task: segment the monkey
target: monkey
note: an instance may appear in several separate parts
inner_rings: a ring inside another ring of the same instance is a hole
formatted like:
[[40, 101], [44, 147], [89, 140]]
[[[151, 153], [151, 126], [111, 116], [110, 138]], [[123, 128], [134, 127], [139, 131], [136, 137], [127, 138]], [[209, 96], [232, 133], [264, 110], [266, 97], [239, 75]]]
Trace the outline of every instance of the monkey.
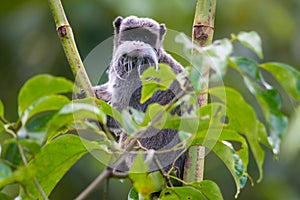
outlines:
[[[157, 103], [161, 105], [165, 105], [171, 102], [176, 96], [181, 89], [178, 81], [173, 81], [169, 89], [164, 91], [160, 90], [154, 93], [154, 95], [144, 103], [140, 103], [142, 85], [140, 77], [147, 68], [152, 67], [158, 70], [158, 63], [167, 63], [176, 75], [184, 70], [183, 66], [164, 50], [163, 46], [163, 42], [166, 31], [166, 25], [160, 24], [154, 20], [149, 18], [139, 18], [135, 16], [129, 16], [125, 18], [119, 16], [113, 21], [114, 33], [114, 42], [112, 58], [108, 71], [108, 82], [94, 88], [97, 97], [110, 103], [112, 107], [121, 112], [129, 107], [145, 113], [149, 105], [153, 103]], [[144, 149], [159, 151], [170, 150], [175, 145], [180, 143], [180, 139], [177, 130], [167, 129], [159, 130], [151, 126], [138, 141]], [[158, 158], [165, 170], [169, 170], [176, 158], [175, 166], [178, 176], [182, 177], [185, 155], [182, 151], [171, 151], [170, 153], [158, 154]], [[112, 129], [123, 130], [113, 119], [109, 119], [107, 126]], [[156, 163], [153, 161], [149, 163], [150, 171], [159, 170]], [[120, 143], [126, 139], [126, 133], [123, 132], [119, 137]], [[129, 167], [132, 162], [133, 158], [125, 164]]]

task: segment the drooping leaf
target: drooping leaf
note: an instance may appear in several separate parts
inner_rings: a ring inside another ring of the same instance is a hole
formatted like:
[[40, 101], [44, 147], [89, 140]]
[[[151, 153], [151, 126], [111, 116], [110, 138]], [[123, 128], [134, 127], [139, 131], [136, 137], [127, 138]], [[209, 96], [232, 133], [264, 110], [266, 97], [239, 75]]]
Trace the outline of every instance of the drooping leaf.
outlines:
[[260, 79], [259, 74], [259, 67], [258, 63], [254, 60], [248, 58], [242, 57], [231, 57], [230, 60], [230, 66], [234, 68], [234, 69], [238, 71], [242, 74], [246, 76], [248, 76], [254, 79]]
[[236, 196], [236, 198], [239, 193], [241, 188], [245, 186], [247, 180], [246, 171], [245, 167], [244, 167], [240, 158], [236, 153], [235, 155], [233, 148], [226, 144], [217, 142], [212, 150], [223, 162], [226, 166], [230, 172], [234, 179], [237, 189]]
[[172, 82], [176, 79], [176, 75], [168, 65], [160, 63], [159, 65], [159, 69], [157, 70], [153, 68], [152, 67], [145, 70], [141, 77], [142, 85], [143, 85], [142, 90], [141, 103], [143, 103], [151, 97], [152, 97], [155, 92], [159, 90], [164, 90], [169, 89]]
[[262, 46], [262, 42], [260, 36], [254, 31], [250, 31], [252, 32], [240, 32], [237, 36], [233, 35], [232, 34], [233, 39], [235, 39], [239, 40], [242, 44], [250, 49], [257, 54], [260, 59], [263, 59]]
[[74, 163], [84, 155], [90, 150], [95, 149], [102, 150], [101, 145], [95, 142], [90, 142], [83, 139], [77, 136], [69, 134], [57, 138], [51, 142], [45, 145], [32, 161], [30, 162], [28, 166], [20, 169], [14, 172], [11, 176], [4, 179], [0, 180], [0, 187], [12, 183], [16, 181], [22, 183], [22, 185], [26, 187], [26, 191], [36, 199], [43, 199], [33, 183], [33, 178], [36, 178], [46, 194], [48, 196], [58, 182]]
[[260, 65], [260, 68], [265, 70], [271, 74], [281, 85], [286, 91], [287, 93], [299, 101], [300, 101], [300, 72], [295, 69], [292, 67], [286, 64], [280, 63], [266, 63]]
[[19, 115], [20, 117], [25, 110], [25, 109], [32, 105], [35, 102], [42, 97], [55, 94], [65, 93], [72, 92], [73, 90], [73, 83], [67, 79], [58, 77], [54, 77], [50, 75], [39, 75], [32, 78], [25, 83], [21, 89], [18, 98], [19, 111]]
[[270, 136], [268, 137], [269, 142], [263, 142], [266, 146], [270, 147], [270, 143], [274, 153], [276, 156], [279, 152], [279, 148], [281, 141], [282, 136], [286, 130], [288, 125], [287, 117], [282, 114], [281, 109], [281, 99], [277, 91], [270, 85], [264, 81], [258, 70], [259, 66], [256, 62], [245, 58], [231, 58], [231, 66], [239, 72], [244, 80], [245, 85], [257, 100], [259, 104], [258, 105], [262, 112], [263, 122], [267, 125], [266, 129], [268, 130]]
[[[227, 126], [228, 128], [244, 134], [248, 142], [251, 149], [259, 171], [260, 175], [258, 181], [262, 180], [263, 173], [263, 169], [262, 169], [265, 156], [265, 153], [259, 143], [259, 135], [268, 135], [264, 133], [259, 133], [259, 131], [266, 131], [260, 128], [260, 123], [257, 118], [254, 109], [247, 103], [245, 101], [241, 95], [236, 91], [230, 88], [213, 88], [209, 91], [212, 96], [218, 97], [217, 98], [226, 105], [226, 114], [230, 120]], [[223, 97], [224, 89], [226, 92], [226, 98]]]
[[[243, 188], [246, 183], [247, 179], [246, 173], [247, 173], [248, 160], [248, 156], [249, 156], [247, 143], [244, 138], [233, 130], [229, 130], [225, 128], [222, 132], [219, 138], [204, 137], [202, 136], [206, 134], [198, 133], [193, 141], [192, 145], [201, 145], [205, 146], [210, 149], [222, 160], [234, 179], [237, 189], [237, 194], [239, 193], [241, 188]], [[242, 146], [236, 151], [231, 145], [232, 140], [233, 141], [238, 143]], [[220, 132], [217, 130], [210, 130], [210, 132]]]

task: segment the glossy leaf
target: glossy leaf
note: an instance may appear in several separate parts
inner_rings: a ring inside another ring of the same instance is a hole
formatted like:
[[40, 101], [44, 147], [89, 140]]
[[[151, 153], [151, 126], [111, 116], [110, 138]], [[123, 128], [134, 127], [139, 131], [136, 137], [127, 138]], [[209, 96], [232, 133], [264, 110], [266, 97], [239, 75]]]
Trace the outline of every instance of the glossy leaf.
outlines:
[[68, 127], [74, 124], [74, 122], [82, 120], [92, 119], [97, 120], [104, 124], [106, 123], [106, 115], [98, 108], [92, 105], [83, 103], [71, 103], [64, 106], [49, 122], [47, 126], [48, 134], [49, 134], [48, 139], [48, 141], [52, 139], [54, 137], [61, 133], [61, 130], [65, 131], [67, 126]]
[[254, 31], [250, 31], [252, 32], [240, 32], [237, 36], [233, 35], [233, 39], [238, 39], [242, 44], [250, 49], [257, 54], [259, 58], [263, 59], [262, 46], [262, 42], [260, 36]]
[[202, 180], [204, 181], [192, 183], [192, 186], [196, 188], [204, 194], [207, 199], [212, 200], [222, 200], [223, 198], [220, 190], [218, 186], [215, 182], [208, 180]]
[[50, 143], [45, 145], [32, 161], [31, 161], [27, 167], [17, 170], [14, 174], [9, 177], [5, 179], [0, 180], [0, 187], [11, 183], [16, 181], [22, 183], [22, 185], [26, 187], [27, 192], [32, 195], [36, 199], [42, 199], [33, 182], [33, 178], [36, 178], [39, 183], [48, 196], [57, 183], [76, 161], [88, 152], [87, 147], [89, 150], [96, 149], [102, 150], [101, 146], [95, 142], [90, 142], [71, 134], [69, 135], [65, 135], [57, 138]]
[[230, 59], [230, 63], [231, 67], [232, 67], [236, 70], [240, 72], [243, 76], [248, 76], [254, 79], [260, 79], [259, 72], [259, 66], [257, 62], [248, 58], [242, 57], [231, 57]]
[[260, 67], [268, 72], [273, 76], [276, 78], [276, 79], [287, 92], [290, 95], [299, 101], [300, 101], [300, 72], [288, 65], [280, 63], [264, 63], [266, 64], [261, 64]]
[[19, 113], [20, 117], [24, 111], [35, 102], [38, 100], [42, 97], [55, 94], [65, 93], [72, 92], [73, 90], [73, 83], [67, 79], [58, 77], [54, 77], [50, 75], [39, 75], [34, 77], [27, 81], [21, 89], [18, 97]]
[[176, 79], [176, 75], [172, 70], [167, 64], [163, 64], [159, 63], [159, 68], [157, 71], [156, 69], [151, 67], [151, 68], [146, 69], [144, 73], [141, 76], [142, 86], [143, 84], [142, 90], [141, 103], [143, 103], [151, 97], [152, 97], [155, 92], [159, 90], [164, 90], [169, 89], [172, 82]]
[[39, 113], [50, 111], [55, 111], [60, 109], [65, 105], [71, 101], [66, 97], [61, 95], [52, 95], [50, 96], [46, 96], [42, 97], [34, 103], [24, 111], [24, 115], [21, 117], [22, 121], [22, 122], [24, 125], [27, 121], [29, 119], [35, 115]]
[[[242, 75], [245, 84], [251, 93], [254, 95], [258, 102], [263, 116], [263, 122], [268, 126], [266, 127], [269, 132], [269, 142], [263, 142], [266, 146], [270, 147], [270, 143], [271, 144], [274, 154], [278, 155], [281, 141], [283, 134], [286, 130], [288, 125], [287, 117], [284, 116], [281, 111], [281, 99], [277, 91], [272, 88], [272, 86], [265, 82], [261, 77], [258, 70], [258, 64], [254, 61], [244, 58], [232, 58], [231, 61], [232, 61], [231, 65]], [[263, 138], [259, 138], [263, 140]]]

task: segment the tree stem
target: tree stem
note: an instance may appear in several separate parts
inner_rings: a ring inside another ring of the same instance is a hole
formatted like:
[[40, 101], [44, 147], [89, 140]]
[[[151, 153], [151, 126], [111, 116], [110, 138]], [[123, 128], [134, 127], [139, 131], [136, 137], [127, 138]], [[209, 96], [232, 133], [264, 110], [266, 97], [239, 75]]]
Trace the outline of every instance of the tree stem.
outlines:
[[66, 16], [62, 5], [60, 0], [49, 0], [49, 5], [56, 25], [56, 29], [58, 33], [62, 45], [68, 61], [72, 71], [75, 79], [85, 93], [87, 97], [95, 97], [95, 94], [89, 79], [85, 70], [77, 48], [72, 30], [72, 29], [68, 21]]
[[[193, 41], [201, 46], [205, 46], [211, 44], [212, 42], [214, 30], [214, 24], [215, 14], [216, 0], [197, 0], [193, 25]], [[184, 181], [189, 183], [192, 182], [199, 182], [203, 180], [204, 169], [205, 147], [201, 146], [192, 146], [188, 149], [188, 153], [185, 165], [184, 178], [183, 176]], [[205, 67], [201, 73], [201, 77], [203, 78], [204, 82], [202, 86], [202, 91], [206, 91], [208, 89], [209, 75], [209, 67]], [[198, 101], [200, 106], [206, 105], [208, 101], [208, 95], [206, 92], [202, 92]]]

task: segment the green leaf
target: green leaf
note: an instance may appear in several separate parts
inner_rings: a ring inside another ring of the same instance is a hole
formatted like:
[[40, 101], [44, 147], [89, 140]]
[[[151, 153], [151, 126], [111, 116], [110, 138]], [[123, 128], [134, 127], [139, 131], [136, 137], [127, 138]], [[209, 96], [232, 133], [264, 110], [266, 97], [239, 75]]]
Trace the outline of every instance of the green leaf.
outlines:
[[243, 76], [247, 76], [246, 75], [251, 77], [254, 79], [260, 79], [259, 74], [259, 67], [258, 63], [254, 60], [242, 57], [231, 57], [230, 59], [230, 63], [231, 67], [232, 67], [236, 70], [240, 72]]
[[129, 192], [128, 196], [128, 200], [139, 200], [139, 194], [134, 187], [132, 187]]
[[235, 68], [240, 73], [244, 80], [245, 84], [249, 90], [255, 97], [259, 103], [258, 107], [261, 109], [263, 118], [262, 120], [266, 125], [267, 130], [268, 130], [270, 135], [269, 142], [265, 142], [266, 138], [261, 138], [266, 146], [270, 147], [270, 143], [274, 153], [276, 156], [279, 152], [279, 149], [282, 137], [287, 128], [288, 124], [287, 118], [282, 114], [281, 109], [281, 100], [279, 95], [277, 91], [273, 89], [271, 85], [267, 84], [262, 78], [258, 70], [258, 64], [254, 61], [248, 59], [242, 58], [232, 58], [231, 61], [232, 61], [231, 66]]
[[203, 86], [202, 84], [204, 83], [202, 75], [207, 73], [208, 70], [211, 69], [211, 80], [220, 80], [223, 76], [227, 70], [227, 63], [229, 55], [231, 55], [233, 51], [233, 47], [231, 42], [227, 39], [217, 40], [212, 44], [204, 47], [200, 47], [200, 46], [192, 42], [185, 34], [180, 34], [176, 37], [175, 42], [182, 43], [184, 47], [184, 51], [186, 55], [190, 60], [193, 66], [188, 68], [189, 74], [189, 79], [193, 86], [194, 90], [200, 91]]
[[252, 31], [250, 32], [240, 32], [237, 36], [233, 35], [233, 39], [235, 39], [239, 40], [242, 44], [250, 49], [257, 54], [260, 59], [263, 59], [262, 46], [262, 42], [260, 37], [256, 32]]
[[6, 178], [7, 177], [11, 176], [12, 175], [12, 171], [10, 167], [6, 164], [2, 162], [0, 162], [0, 181]]
[[157, 70], [154, 68], [149, 68], [144, 71], [141, 77], [142, 85], [143, 85], [142, 90], [141, 103], [145, 103], [150, 97], [152, 97], [155, 92], [159, 90], [166, 90], [170, 88], [170, 86], [175, 79], [176, 81], [176, 75], [168, 65], [160, 63], [159, 65], [159, 69]]
[[[240, 188], [243, 188], [246, 183], [247, 179], [247, 171], [248, 161], [249, 152], [247, 143], [245, 139], [234, 130], [229, 130], [225, 126], [220, 135], [220, 130], [212, 128], [208, 130], [209, 134], [201, 133], [207, 131], [198, 132], [191, 145], [201, 145], [206, 147], [210, 149], [223, 161], [225, 165], [228, 169], [233, 177], [237, 188], [237, 195], [240, 191]], [[239, 143], [240, 147], [236, 150], [232, 147], [231, 142]], [[217, 134], [218, 138], [214, 138]]]
[[27, 81], [21, 89], [18, 98], [19, 112], [19, 116], [21, 116], [24, 111], [35, 102], [41, 98], [42, 97], [51, 95], [55, 94], [72, 92], [73, 90], [73, 83], [67, 79], [58, 77], [54, 77], [50, 75], [39, 75], [34, 77]]
[[152, 125], [156, 128], [158, 129], [162, 129], [162, 128], [166, 122], [167, 114], [166, 110], [165, 112], [165, 107], [159, 104], [155, 103], [149, 105], [146, 111], [145, 116], [144, 122], [142, 124], [148, 125], [147, 124], [151, 121], [152, 121]]
[[149, 171], [149, 167], [144, 161], [143, 154], [141, 151], [136, 157], [130, 169], [129, 174], [129, 178], [133, 181], [133, 185], [136, 190], [137, 190], [139, 194], [146, 197], [150, 195], [151, 193], [156, 192], [157, 192], [157, 188], [155, 185], [155, 183], [152, 176], [147, 175], [147, 174]]
[[300, 72], [288, 65], [280, 63], [266, 63], [260, 65], [260, 68], [265, 70], [271, 74], [281, 85], [286, 91], [287, 93], [299, 101], [300, 101]]
[[208, 180], [202, 180], [204, 181], [192, 183], [192, 186], [196, 188], [204, 194], [207, 199], [212, 200], [222, 200], [223, 198], [220, 190], [218, 186], [215, 182]]
[[[122, 114], [122, 124], [121, 124], [123, 128], [124, 128], [127, 135], [131, 135], [139, 128], [138, 124], [134, 121], [134, 117], [131, 113], [130, 115], [130, 111], [126, 109], [124, 109], [121, 114]], [[132, 110], [134, 109], [129, 109]]]
[[[214, 41], [212, 45], [209, 45], [205, 47], [203, 47], [204, 52], [202, 53], [203, 59], [203, 65], [208, 67], [208, 69], [214, 69], [211, 73], [212, 77], [210, 78], [213, 80], [218, 80], [224, 76], [227, 70], [228, 57], [232, 54], [233, 50], [233, 48], [232, 44], [229, 40], [229, 39], [224, 38], [226, 39], [218, 40]], [[203, 67], [204, 66], [200, 65], [199, 66], [203, 68]], [[205, 71], [202, 73], [206, 73]]]
[[57, 138], [51, 142], [45, 145], [32, 161], [31, 161], [27, 167], [22, 168], [18, 170], [11, 176], [4, 179], [0, 180], [0, 187], [7, 185], [16, 181], [20, 183], [25, 187], [26, 187], [26, 191], [34, 197], [34, 199], [42, 199], [33, 182], [33, 178], [36, 178], [46, 194], [48, 196], [55, 186], [63, 176], [70, 168], [73, 164], [90, 150], [95, 149], [103, 150], [100, 144], [94, 142], [90, 142], [79, 137], [74, 135], [69, 134]]
[[[267, 135], [264, 133], [259, 133], [259, 131], [266, 131], [260, 128], [260, 123], [257, 118], [254, 109], [247, 103], [245, 101], [241, 95], [236, 91], [231, 88], [219, 88], [214, 88], [209, 91], [211, 95], [217, 97], [222, 102], [226, 105], [227, 111], [226, 109], [226, 114], [230, 120], [227, 126], [228, 128], [244, 134], [248, 142], [251, 149], [259, 170], [260, 176], [258, 180], [259, 182], [262, 178], [263, 174], [263, 165], [265, 157], [265, 153], [259, 143], [259, 135]], [[226, 93], [226, 97], [224, 100], [224, 89], [225, 89]]]
[[0, 99], [0, 117], [1, 119], [4, 115], [4, 107], [2, 102]]
[[200, 191], [194, 187], [190, 186], [182, 186], [180, 187], [176, 187], [164, 189], [161, 193], [160, 198], [162, 200], [180, 200], [184, 199], [191, 200], [207, 200], [207, 199], [204, 194], [200, 193], [202, 192]]
[[245, 186], [247, 179], [246, 173], [246, 169], [243, 165], [241, 160], [237, 154], [235, 154], [233, 149], [230, 145], [226, 145], [222, 143], [217, 142], [212, 150], [223, 162], [226, 166], [230, 172], [234, 179], [237, 189], [236, 196], [236, 198], [239, 193], [241, 188]]
[[46, 96], [42, 97], [25, 110], [23, 115], [21, 118], [23, 124], [25, 124], [27, 121], [29, 119], [35, 115], [44, 112], [51, 111], [55, 111], [60, 109], [65, 105], [71, 101], [66, 97], [61, 95], [52, 95], [50, 96]]
[[23, 148], [24, 147], [25, 147], [27, 151], [33, 155], [34, 155], [40, 152], [41, 147], [40, 144], [33, 140], [28, 139], [24, 140], [17, 140], [13, 139], [9, 139], [5, 141], [5, 144], [11, 144], [9, 143], [16, 144], [21, 144]]
[[98, 108], [93, 105], [88, 104], [84, 103], [72, 103], [65, 105], [49, 122], [47, 126], [48, 134], [48, 141], [49, 141], [56, 136], [62, 132], [60, 131], [66, 131], [66, 127], [68, 127], [72, 125], [77, 121], [91, 119], [99, 121], [104, 124], [106, 123], [106, 115]]
[[51, 120], [55, 113], [53, 112], [46, 112], [48, 113], [43, 113], [32, 118], [27, 122], [25, 126], [23, 126], [18, 130], [17, 134], [20, 140], [21, 139], [29, 139], [33, 140], [37, 142], [41, 145], [45, 142], [46, 137], [47, 133], [47, 126], [50, 120]]
[[3, 200], [13, 200], [15, 199], [9, 196], [4, 193], [0, 192], [0, 199]]

